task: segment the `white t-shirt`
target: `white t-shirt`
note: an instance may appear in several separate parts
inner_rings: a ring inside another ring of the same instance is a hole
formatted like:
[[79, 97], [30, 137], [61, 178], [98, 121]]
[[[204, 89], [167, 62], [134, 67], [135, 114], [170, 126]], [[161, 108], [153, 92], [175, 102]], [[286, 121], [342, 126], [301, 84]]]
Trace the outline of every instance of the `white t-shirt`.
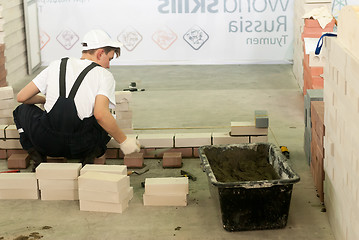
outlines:
[[[93, 112], [96, 95], [105, 95], [109, 100], [110, 104], [109, 108], [115, 108], [115, 81], [113, 75], [105, 68], [97, 66], [87, 73], [76, 94], [74, 99], [78, 115], [81, 120], [85, 118], [93, 116]], [[42, 94], [46, 95], [46, 102], [44, 105], [45, 110], [49, 113], [59, 97], [59, 76], [61, 59], [53, 62], [37, 76], [32, 80]], [[93, 61], [70, 58], [67, 63], [66, 74], [66, 96], [67, 98], [75, 81], [79, 75], [86, 67], [92, 63]]]

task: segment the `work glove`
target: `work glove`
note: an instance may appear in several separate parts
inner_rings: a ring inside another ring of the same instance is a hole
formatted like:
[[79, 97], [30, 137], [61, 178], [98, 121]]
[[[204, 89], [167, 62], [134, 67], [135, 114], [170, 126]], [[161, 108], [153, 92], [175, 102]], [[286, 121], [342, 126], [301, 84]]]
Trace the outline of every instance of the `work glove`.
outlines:
[[120, 148], [121, 150], [125, 155], [140, 151], [140, 145], [139, 141], [134, 138], [127, 138], [125, 141], [120, 144]]

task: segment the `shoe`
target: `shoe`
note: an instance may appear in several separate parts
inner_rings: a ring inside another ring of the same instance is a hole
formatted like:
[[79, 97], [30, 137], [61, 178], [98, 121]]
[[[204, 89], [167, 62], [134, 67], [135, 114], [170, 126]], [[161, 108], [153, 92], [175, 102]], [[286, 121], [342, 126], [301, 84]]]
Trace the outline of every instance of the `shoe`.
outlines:
[[29, 158], [33, 160], [34, 161], [34, 165], [32, 171], [33, 172], [37, 171], [36, 170], [36, 167], [42, 163], [42, 162], [46, 162], [47, 158], [46, 155], [44, 155], [38, 152], [36, 149], [32, 148], [28, 150], [29, 156]]

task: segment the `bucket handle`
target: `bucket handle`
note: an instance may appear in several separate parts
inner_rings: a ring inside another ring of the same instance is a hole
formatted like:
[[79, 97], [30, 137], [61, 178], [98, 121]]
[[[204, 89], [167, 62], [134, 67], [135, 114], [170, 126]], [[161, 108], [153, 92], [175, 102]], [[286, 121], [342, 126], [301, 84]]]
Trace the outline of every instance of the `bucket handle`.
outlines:
[[333, 33], [326, 33], [322, 35], [318, 41], [315, 52], [316, 55], [319, 55], [323, 44], [323, 38], [326, 37], [337, 37], [337, 34]]

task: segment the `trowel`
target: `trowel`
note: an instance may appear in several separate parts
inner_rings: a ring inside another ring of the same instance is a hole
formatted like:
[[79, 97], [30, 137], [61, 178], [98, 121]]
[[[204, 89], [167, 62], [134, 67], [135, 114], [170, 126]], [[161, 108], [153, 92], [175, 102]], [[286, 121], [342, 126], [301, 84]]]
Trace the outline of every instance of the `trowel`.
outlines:
[[127, 176], [129, 176], [133, 174], [140, 175], [141, 175], [149, 171], [148, 167], [147, 169], [144, 170], [139, 172], [140, 171], [131, 171], [133, 170], [127, 171]]

